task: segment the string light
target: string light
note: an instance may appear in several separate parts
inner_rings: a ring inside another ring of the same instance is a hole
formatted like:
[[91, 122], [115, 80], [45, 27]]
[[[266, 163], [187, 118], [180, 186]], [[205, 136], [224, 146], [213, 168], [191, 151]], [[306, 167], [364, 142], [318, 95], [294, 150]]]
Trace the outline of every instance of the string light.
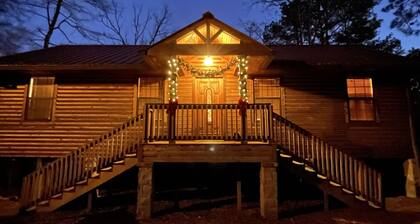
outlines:
[[247, 87], [248, 69], [248, 57], [246, 56], [238, 56], [237, 58], [237, 62], [238, 86], [240, 98], [243, 102], [248, 102], [248, 91]]
[[168, 77], [167, 79], [169, 84], [168, 86], [169, 88], [168, 89], [169, 101], [172, 102], [176, 102], [178, 98], [177, 92], [178, 94], [178, 89], [179, 69], [179, 59], [174, 57], [172, 57], [172, 58], [168, 60], [168, 64], [169, 68], [168, 73]]

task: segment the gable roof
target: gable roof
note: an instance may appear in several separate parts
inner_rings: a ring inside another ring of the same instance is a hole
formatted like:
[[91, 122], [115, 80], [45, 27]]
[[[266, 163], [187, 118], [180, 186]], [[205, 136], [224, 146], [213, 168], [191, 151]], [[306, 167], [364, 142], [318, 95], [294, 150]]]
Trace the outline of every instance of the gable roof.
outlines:
[[143, 61], [145, 53], [144, 53], [148, 46], [144, 45], [86, 45], [62, 45], [60, 46], [53, 47], [46, 49], [35, 50], [3, 57], [0, 57], [0, 66], [3, 65], [105, 65], [122, 65], [139, 64]]
[[[154, 44], [148, 49], [148, 55], [155, 55], [162, 54], [163, 50], [165, 55], [169, 52], [175, 54], [183, 54], [186, 52], [189, 54], [202, 54], [201, 50], [206, 49], [204, 50], [210, 51], [210, 54], [218, 55], [223, 54], [229, 54], [233, 55], [235, 54], [258, 55], [271, 55], [271, 49], [241, 32], [214, 17], [212, 13], [206, 11], [201, 18], [195, 21], [165, 38]], [[236, 44], [214, 44], [210, 42], [197, 44], [177, 44], [177, 40], [190, 32], [200, 33], [200, 32], [196, 29], [205, 24], [209, 24], [217, 26], [222, 31], [226, 31], [227, 33], [240, 40], [240, 43]], [[191, 51], [187, 50], [191, 48], [195, 48]]]
[[358, 45], [281, 45], [279, 46], [270, 46], [274, 54], [274, 59], [273, 64], [280, 62], [290, 61], [301, 62], [313, 66], [333, 66], [337, 65], [354, 67], [352, 66], [397, 65], [408, 64], [410, 60], [402, 56], [381, 52], [370, 48]]
[[[55, 47], [16, 54], [3, 57], [0, 57], [0, 70], [24, 70], [41, 66], [52, 67], [78, 66], [82, 69], [87, 68], [103, 67], [129, 69], [139, 69], [144, 66], [146, 52], [149, 46], [145, 45], [64, 45]], [[331, 66], [358, 67], [370, 67], [387, 66], [400, 67], [408, 65], [413, 66], [420, 67], [420, 62], [413, 61], [401, 56], [383, 53], [365, 47], [357, 46], [339, 46], [331, 45], [327, 46], [315, 45], [306, 46], [290, 45], [282, 46], [269, 46], [273, 53], [274, 59], [268, 68], [299, 63], [311, 66]]]

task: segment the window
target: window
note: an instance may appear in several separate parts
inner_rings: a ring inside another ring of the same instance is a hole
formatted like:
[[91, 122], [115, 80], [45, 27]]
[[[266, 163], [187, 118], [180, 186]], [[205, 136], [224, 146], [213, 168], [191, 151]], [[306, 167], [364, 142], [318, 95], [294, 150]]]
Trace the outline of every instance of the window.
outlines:
[[207, 23], [197, 27], [197, 28], [185, 34], [176, 40], [176, 44], [204, 44], [210, 42], [213, 44], [240, 44], [240, 39], [228, 32], [211, 23]]
[[274, 112], [280, 115], [281, 113], [281, 94], [280, 79], [255, 79], [254, 82], [254, 89], [255, 103], [270, 103], [273, 107], [273, 112]]
[[139, 78], [138, 105], [138, 107], [139, 113], [143, 113], [145, 104], [152, 103], [163, 103], [163, 80], [159, 78]]
[[54, 100], [54, 77], [31, 77], [28, 92], [27, 104], [26, 109], [26, 120], [51, 120], [52, 116], [52, 112]]
[[347, 81], [348, 105], [349, 111], [349, 119], [352, 121], [371, 121], [375, 120], [375, 110], [373, 94], [372, 78], [348, 78]]

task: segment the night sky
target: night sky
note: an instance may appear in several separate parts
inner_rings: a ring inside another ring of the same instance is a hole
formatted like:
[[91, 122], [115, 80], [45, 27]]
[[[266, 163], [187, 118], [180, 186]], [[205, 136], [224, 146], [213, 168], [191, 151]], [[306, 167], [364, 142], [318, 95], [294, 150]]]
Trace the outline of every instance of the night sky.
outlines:
[[[143, 5], [143, 10], [157, 10], [164, 5], [168, 6], [171, 13], [170, 30], [172, 32], [177, 30], [200, 18], [204, 12], [211, 11], [217, 18], [234, 27], [242, 31], [243, 31], [243, 27], [240, 21], [249, 21], [268, 22], [273, 20], [278, 12], [274, 9], [268, 9], [263, 6], [251, 6], [251, 0], [146, 0], [142, 1], [138, 0], [121, 0], [119, 1], [127, 7], [127, 16], [131, 11], [130, 5], [134, 4]], [[381, 12], [384, 2], [382, 4], [376, 7], [375, 11], [378, 15], [379, 19], [383, 20], [382, 25], [379, 30], [378, 36], [383, 37], [391, 33], [396, 37], [401, 40], [403, 48], [407, 51], [413, 47], [416, 48], [420, 48], [420, 36], [407, 36], [396, 30], [392, 30], [388, 27], [393, 16], [389, 13], [385, 13]], [[56, 43], [65, 43], [65, 39], [57, 33], [53, 40]], [[73, 36], [74, 43], [89, 43], [79, 37]]]

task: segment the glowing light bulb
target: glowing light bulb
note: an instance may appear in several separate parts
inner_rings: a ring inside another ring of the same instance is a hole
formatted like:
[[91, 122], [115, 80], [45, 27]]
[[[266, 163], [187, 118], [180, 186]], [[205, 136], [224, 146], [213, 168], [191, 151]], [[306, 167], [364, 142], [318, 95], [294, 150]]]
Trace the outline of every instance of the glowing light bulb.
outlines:
[[206, 56], [204, 59], [204, 65], [207, 66], [212, 66], [213, 64], [213, 60], [211, 56]]

